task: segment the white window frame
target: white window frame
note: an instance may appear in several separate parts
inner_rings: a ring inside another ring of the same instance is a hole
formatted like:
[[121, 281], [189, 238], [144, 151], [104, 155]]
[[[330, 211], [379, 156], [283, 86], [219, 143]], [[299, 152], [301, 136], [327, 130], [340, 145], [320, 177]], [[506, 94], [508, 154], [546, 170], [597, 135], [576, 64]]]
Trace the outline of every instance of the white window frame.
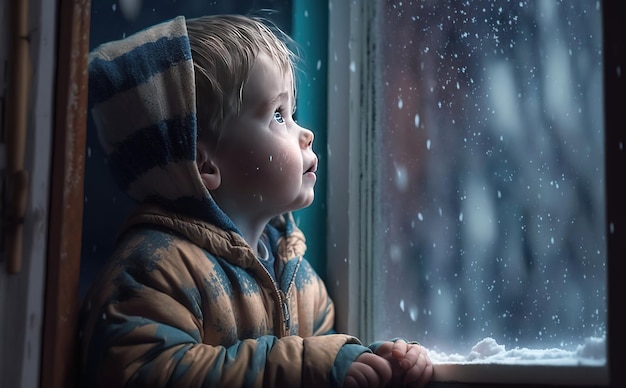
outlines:
[[372, 179], [371, 170], [362, 165], [367, 154], [360, 149], [369, 145], [365, 142], [368, 127], [368, 120], [360, 115], [367, 111], [361, 98], [369, 96], [361, 90], [369, 85], [362, 79], [367, 73], [367, 69], [362, 68], [362, 64], [368, 64], [365, 57], [366, 49], [367, 19], [371, 14], [371, 4], [364, 1], [330, 1], [329, 5], [328, 104], [328, 190], [327, 194], [328, 220], [327, 242], [328, 246], [327, 282], [337, 308], [337, 328], [342, 331], [356, 334], [365, 341], [372, 337], [370, 313], [372, 307], [367, 289], [368, 279], [367, 271], [370, 260], [366, 250], [372, 246], [363, 243], [368, 231], [360, 228], [368, 228], [367, 202], [371, 197], [370, 186], [366, 184]]
[[[338, 331], [354, 334], [366, 344], [381, 338], [374, 338], [372, 322], [376, 313], [373, 308], [373, 240], [372, 236], [375, 192], [375, 166], [372, 161], [372, 151], [376, 145], [376, 115], [373, 109], [376, 98], [374, 81], [377, 59], [370, 56], [378, 54], [372, 38], [378, 33], [377, 16], [381, 2], [374, 0], [357, 0], [349, 1], [329, 0], [328, 102], [328, 188], [327, 197], [328, 219], [328, 264], [327, 285], [336, 305]], [[559, 384], [567, 386], [593, 385], [602, 386], [609, 384], [609, 366], [591, 367], [473, 364], [436, 364], [433, 380], [444, 384], [450, 382], [516, 384]]]

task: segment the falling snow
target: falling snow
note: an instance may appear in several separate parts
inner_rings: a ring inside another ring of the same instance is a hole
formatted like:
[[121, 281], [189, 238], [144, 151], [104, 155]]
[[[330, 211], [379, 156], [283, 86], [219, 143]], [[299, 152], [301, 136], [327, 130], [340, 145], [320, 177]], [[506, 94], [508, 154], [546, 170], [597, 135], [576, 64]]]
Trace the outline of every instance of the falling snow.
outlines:
[[599, 2], [523, 1], [513, 3], [506, 1], [392, 2], [384, 19], [379, 68], [383, 70], [383, 112], [394, 112], [381, 119], [384, 142], [380, 154], [382, 181], [395, 183], [386, 186], [374, 203], [380, 203], [378, 224], [385, 228], [381, 242], [391, 260], [375, 261], [380, 302], [376, 306], [376, 337], [400, 336], [414, 338], [429, 349], [434, 359], [463, 362], [579, 362], [601, 363], [605, 360], [606, 306], [603, 171], [602, 55]]

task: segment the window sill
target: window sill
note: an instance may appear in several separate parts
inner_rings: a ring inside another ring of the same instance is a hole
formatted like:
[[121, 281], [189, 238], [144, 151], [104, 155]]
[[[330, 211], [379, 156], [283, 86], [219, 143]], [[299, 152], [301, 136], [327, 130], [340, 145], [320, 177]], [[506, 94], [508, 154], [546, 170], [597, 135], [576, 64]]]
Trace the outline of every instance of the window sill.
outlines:
[[481, 364], [435, 363], [432, 382], [447, 382], [506, 384], [533, 384], [569, 386], [606, 386], [609, 382], [609, 372], [606, 364], [597, 366], [589, 365], [522, 365], [492, 364]]

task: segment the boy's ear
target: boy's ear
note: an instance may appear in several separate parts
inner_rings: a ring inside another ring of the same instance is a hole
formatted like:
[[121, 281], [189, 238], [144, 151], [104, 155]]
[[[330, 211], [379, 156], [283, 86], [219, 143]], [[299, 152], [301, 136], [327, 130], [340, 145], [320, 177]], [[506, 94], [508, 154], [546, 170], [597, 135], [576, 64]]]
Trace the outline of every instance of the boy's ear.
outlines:
[[196, 163], [204, 186], [210, 191], [217, 189], [221, 183], [221, 177], [219, 168], [214, 161], [210, 152], [205, 144], [198, 142], [197, 147]]

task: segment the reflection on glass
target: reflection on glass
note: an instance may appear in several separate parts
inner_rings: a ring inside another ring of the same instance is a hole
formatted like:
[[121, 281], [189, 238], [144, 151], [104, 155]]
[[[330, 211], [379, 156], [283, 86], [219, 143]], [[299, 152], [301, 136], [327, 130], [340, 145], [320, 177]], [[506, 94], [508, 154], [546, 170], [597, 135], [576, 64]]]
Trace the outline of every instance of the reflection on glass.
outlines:
[[511, 356], [510, 350], [555, 348], [552, 359], [570, 358], [603, 364], [605, 358], [606, 294], [601, 24], [600, 2], [588, 1], [404, 1], [382, 5], [378, 88], [380, 104], [378, 108], [379, 130], [378, 179], [381, 183], [377, 208], [375, 334], [378, 339], [399, 335], [418, 339], [425, 347], [466, 361]]

